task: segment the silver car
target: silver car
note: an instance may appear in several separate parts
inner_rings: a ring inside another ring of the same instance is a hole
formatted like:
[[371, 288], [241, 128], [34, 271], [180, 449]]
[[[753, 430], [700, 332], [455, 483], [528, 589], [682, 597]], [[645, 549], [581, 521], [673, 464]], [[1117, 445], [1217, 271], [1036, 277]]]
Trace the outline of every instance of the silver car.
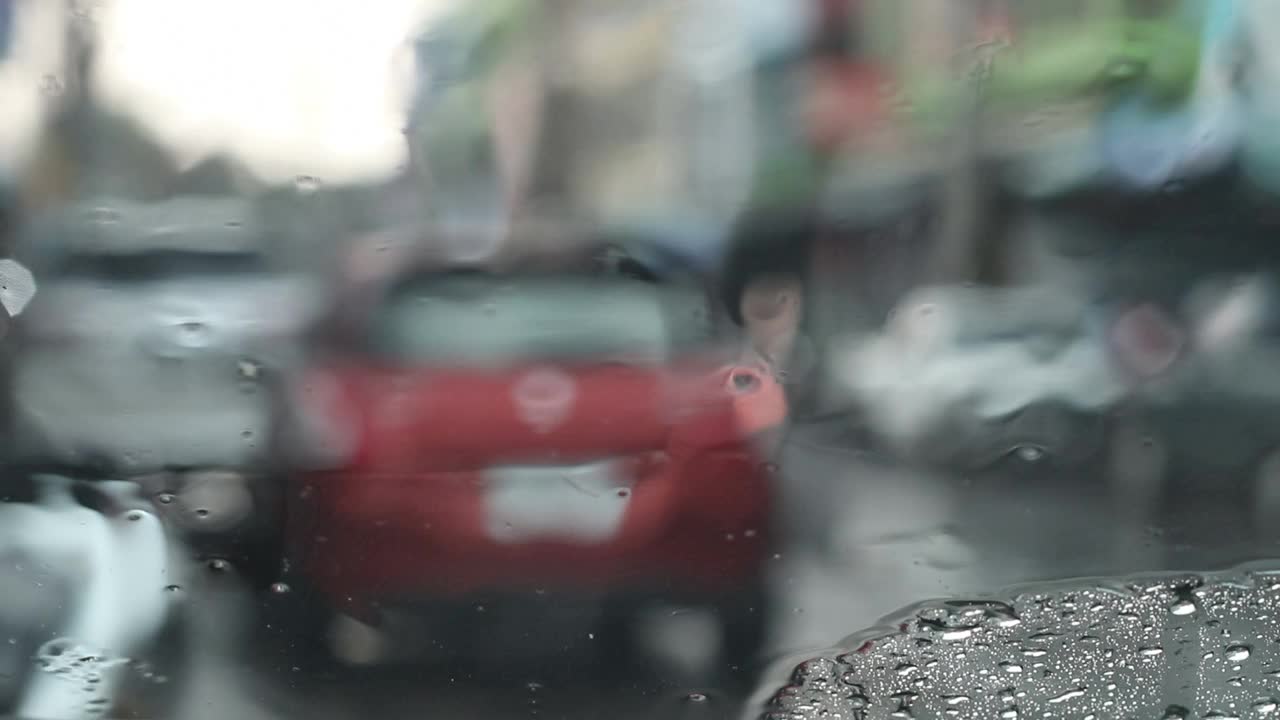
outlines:
[[190, 197], [145, 204], [110, 200], [76, 206], [33, 226], [17, 250], [41, 282], [41, 290], [15, 329], [11, 382], [13, 450], [19, 462], [99, 468], [132, 476], [178, 469], [240, 469], [257, 467], [268, 458], [275, 407], [273, 382], [296, 363], [300, 337], [312, 319], [319, 300], [310, 279], [274, 267], [271, 238], [248, 203], [224, 198]]

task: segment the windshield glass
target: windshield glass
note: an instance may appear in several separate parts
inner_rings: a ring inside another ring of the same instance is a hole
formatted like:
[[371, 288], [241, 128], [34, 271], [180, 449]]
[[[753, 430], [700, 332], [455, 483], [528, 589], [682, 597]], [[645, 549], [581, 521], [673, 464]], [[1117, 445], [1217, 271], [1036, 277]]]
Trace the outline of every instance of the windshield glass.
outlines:
[[0, 0], [0, 716], [43, 719], [462, 720], [1192, 720], [1280, 716], [1280, 0]]

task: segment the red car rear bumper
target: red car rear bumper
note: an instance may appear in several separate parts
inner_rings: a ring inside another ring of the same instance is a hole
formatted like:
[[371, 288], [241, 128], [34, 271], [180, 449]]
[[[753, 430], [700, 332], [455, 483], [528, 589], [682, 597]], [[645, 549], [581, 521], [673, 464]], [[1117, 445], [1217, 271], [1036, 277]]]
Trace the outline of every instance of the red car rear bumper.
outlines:
[[686, 459], [654, 462], [623, 495], [628, 503], [616, 532], [601, 542], [534, 537], [522, 542], [495, 539], [484, 516], [485, 480], [477, 473], [366, 474], [352, 471], [305, 475], [294, 480], [290, 535], [292, 557], [314, 586], [336, 606], [354, 612], [383, 601], [465, 596], [488, 592], [558, 590], [603, 593], [665, 589], [695, 593], [722, 593], [756, 580], [770, 551], [771, 472], [754, 456], [737, 451], [699, 452]]

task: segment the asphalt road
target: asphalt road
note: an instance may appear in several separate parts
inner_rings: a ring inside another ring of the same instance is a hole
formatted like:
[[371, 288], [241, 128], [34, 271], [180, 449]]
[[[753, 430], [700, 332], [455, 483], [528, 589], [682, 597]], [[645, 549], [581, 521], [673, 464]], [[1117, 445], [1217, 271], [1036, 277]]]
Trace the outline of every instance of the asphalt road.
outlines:
[[[784, 663], [832, 644], [911, 603], [926, 599], [989, 593], [1013, 583], [1159, 570], [1214, 569], [1249, 559], [1279, 555], [1274, 542], [1256, 537], [1242, 517], [1249, 503], [1222, 491], [1184, 495], [1152, 508], [1135, 508], [1132, 494], [1118, 497], [1107, 476], [1051, 477], [1033, 473], [997, 480], [938, 476], [887, 463], [825, 443], [817, 430], [793, 433], [780, 464], [787, 480], [782, 509], [788, 540], [779, 550], [772, 573], [774, 620], [769, 652]], [[322, 720], [567, 718], [739, 718], [738, 697], [669, 668], [662, 675], [644, 674], [601, 685], [592, 655], [555, 648], [536, 660], [506, 658], [499, 646], [491, 659], [464, 666], [412, 666], [381, 670], [339, 671], [321, 676], [266, 666], [250, 622], [249, 601], [232, 572], [206, 576], [190, 589], [191, 650], [174, 716], [200, 720], [233, 716], [253, 719], [308, 717]], [[679, 639], [696, 635], [694, 628], [666, 629]]]

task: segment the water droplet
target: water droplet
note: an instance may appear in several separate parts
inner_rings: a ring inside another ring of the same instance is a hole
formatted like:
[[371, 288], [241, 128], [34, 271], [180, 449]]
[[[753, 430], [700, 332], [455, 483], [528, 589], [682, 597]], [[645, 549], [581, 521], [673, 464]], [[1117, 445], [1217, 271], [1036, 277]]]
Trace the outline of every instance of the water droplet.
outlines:
[[284, 594], [290, 592], [291, 588], [285, 582], [275, 582], [270, 587], [271, 592], [278, 594]]
[[1190, 710], [1184, 706], [1173, 704], [1167, 706], [1162, 716], [1161, 720], [1186, 720], [1190, 714]]
[[199, 508], [194, 511], [196, 516], [201, 518], [205, 518], [209, 516], [210, 512], [208, 509], [203, 508]]
[[252, 380], [256, 379], [261, 375], [261, 366], [253, 360], [243, 360], [237, 361], [237, 371], [241, 378]]
[[1024, 462], [1033, 463], [1037, 462], [1043, 459], [1045, 455], [1044, 451], [1037, 447], [1024, 445], [1017, 448], [1015, 452], [1018, 458]]
[[1056, 696], [1049, 698], [1048, 702], [1051, 704], [1059, 704], [1085, 695], [1085, 688], [1077, 688], [1062, 693]]
[[64, 85], [60, 78], [52, 74], [46, 74], [41, 79], [39, 85], [40, 93], [46, 96], [56, 96], [61, 95], [64, 91]]
[[686, 702], [697, 704], [707, 703], [709, 697], [703, 693], [695, 692], [687, 695], [685, 697]]
[[246, 430], [241, 431], [241, 437], [245, 439], [251, 439], [254, 435], [253, 430]]
[[742, 393], [747, 393], [755, 391], [760, 386], [760, 380], [755, 374], [746, 372], [736, 372], [731, 377], [731, 384], [735, 392]]
[[211, 570], [217, 572], [224, 572], [230, 570], [230, 563], [224, 559], [218, 558], [207, 561], [207, 567]]
[[1240, 644], [1227, 647], [1225, 651], [1225, 656], [1228, 661], [1233, 662], [1241, 662], [1249, 658], [1251, 653], [1251, 647], [1247, 645]]
[[308, 175], [300, 175], [295, 178], [295, 187], [299, 194], [306, 195], [310, 195], [316, 193], [320, 188], [322, 184], [319, 178]]
[[127, 520], [134, 522], [140, 521], [143, 517], [143, 512], [135, 510], [129, 512], [126, 516]]
[[1186, 616], [1196, 613], [1196, 608], [1195, 603], [1189, 599], [1180, 599], [1170, 606], [1170, 611], [1173, 615], [1180, 616]]
[[1143, 656], [1150, 657], [1159, 656], [1163, 654], [1163, 647], [1146, 647], [1139, 649], [1139, 654]]
[[1007, 673], [1014, 674], [1023, 673], [1023, 668], [1020, 664], [1009, 662], [1001, 662], [1000, 667]]
[[1275, 713], [1280, 704], [1275, 699], [1269, 698], [1256, 701], [1250, 708], [1258, 715], [1270, 715]]
[[96, 207], [86, 211], [87, 221], [97, 224], [112, 224], [118, 222], [120, 217], [119, 212], [113, 208], [107, 207]]
[[176, 584], [172, 584], [165, 586], [164, 590], [167, 592], [174, 593], [181, 591], [181, 586]]
[[968, 639], [974, 634], [974, 628], [957, 628], [945, 631], [941, 634], [941, 638], [946, 641], [960, 641]]

